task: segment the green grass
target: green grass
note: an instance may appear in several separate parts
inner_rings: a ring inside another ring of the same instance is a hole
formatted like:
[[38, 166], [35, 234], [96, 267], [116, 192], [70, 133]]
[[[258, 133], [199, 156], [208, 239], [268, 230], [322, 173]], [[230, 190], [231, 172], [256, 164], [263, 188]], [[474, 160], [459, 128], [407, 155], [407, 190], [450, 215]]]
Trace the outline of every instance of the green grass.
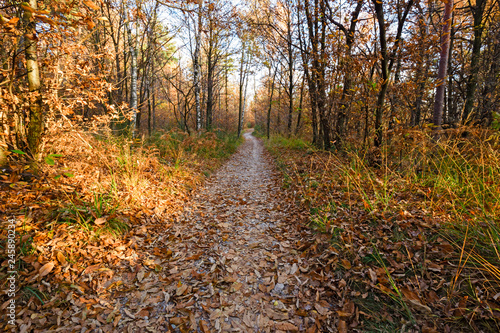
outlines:
[[317, 149], [313, 145], [301, 138], [293, 136], [289, 137], [278, 135], [272, 135], [269, 140], [266, 140], [266, 145], [271, 149], [275, 147], [298, 150], [310, 151], [314, 151]]
[[215, 130], [211, 132], [202, 132], [199, 134], [194, 134], [190, 136], [186, 133], [177, 131], [161, 132], [159, 131], [152, 134], [144, 143], [145, 146], [158, 150], [160, 157], [177, 166], [182, 162], [182, 157], [188, 154], [194, 154], [205, 159], [223, 159], [228, 157], [234, 153], [243, 140], [243, 138], [238, 138], [235, 133], [229, 133], [219, 130]]
[[[95, 231], [98, 233], [108, 233], [118, 238], [130, 230], [130, 226], [119, 219], [114, 217], [119, 207], [112, 204], [113, 202], [109, 195], [100, 193], [94, 193], [92, 200], [88, 202], [80, 200], [73, 200], [69, 198], [69, 204], [58, 209], [55, 221], [59, 223], [65, 223], [69, 225], [76, 225], [88, 232]], [[104, 217], [107, 221], [101, 225], [95, 225], [93, 222]]]

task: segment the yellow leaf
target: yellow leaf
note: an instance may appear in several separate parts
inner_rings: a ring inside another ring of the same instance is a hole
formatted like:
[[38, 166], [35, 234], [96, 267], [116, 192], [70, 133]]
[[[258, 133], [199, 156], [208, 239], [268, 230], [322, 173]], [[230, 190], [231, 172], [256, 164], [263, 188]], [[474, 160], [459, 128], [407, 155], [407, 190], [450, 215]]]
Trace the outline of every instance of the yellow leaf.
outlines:
[[21, 6], [24, 10], [34, 13], [35, 12], [35, 8], [34, 10], [31, 6], [30, 7], [28, 3], [22, 3]]
[[5, 17], [0, 14], [0, 23], [2, 24], [6, 24], [9, 20]]
[[19, 20], [19, 18], [18, 17], [14, 17], [12, 18], [5, 24], [10, 25], [15, 25]]
[[99, 10], [99, 8], [96, 4], [91, 1], [84, 1], [82, 2], [90, 8], [94, 10]]
[[54, 26], [54, 25], [58, 24], [57, 23], [48, 17], [43, 15], [34, 15], [35, 17], [45, 23], [47, 23]]

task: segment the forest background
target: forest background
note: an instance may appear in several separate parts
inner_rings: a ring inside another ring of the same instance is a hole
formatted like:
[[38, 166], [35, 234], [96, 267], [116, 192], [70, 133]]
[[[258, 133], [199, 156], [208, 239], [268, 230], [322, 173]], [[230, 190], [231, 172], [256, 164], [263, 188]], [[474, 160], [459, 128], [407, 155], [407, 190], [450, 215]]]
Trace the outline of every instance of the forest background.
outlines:
[[[251, 126], [264, 139], [283, 176], [283, 186], [309, 214], [310, 227], [318, 232], [317, 242], [304, 249], [320, 256], [327, 247], [341, 253], [323, 264], [338, 271], [347, 282], [342, 297], [353, 296], [338, 315], [352, 325], [390, 329], [418, 321], [431, 312], [443, 328], [459, 323], [475, 330], [497, 331], [500, 317], [500, 156], [499, 152], [500, 128], [500, 6], [497, 0], [454, 1], [414, 0], [315, 0], [239, 1], [211, 0], [189, 1], [152, 0], [38, 1], [5, 1], [0, 1], [0, 102], [1, 214], [24, 220], [18, 245], [23, 249], [16, 260], [26, 275], [19, 287], [26, 302], [44, 304], [50, 292], [30, 280], [49, 258], [62, 262], [57, 253], [45, 254], [37, 250], [37, 243], [47, 242], [59, 221], [82, 228], [82, 239], [96, 232], [120, 238], [147, 216], [170, 216], [189, 198], [193, 190], [237, 149], [243, 129]], [[374, 320], [374, 313], [384, 313], [381, 323]]]

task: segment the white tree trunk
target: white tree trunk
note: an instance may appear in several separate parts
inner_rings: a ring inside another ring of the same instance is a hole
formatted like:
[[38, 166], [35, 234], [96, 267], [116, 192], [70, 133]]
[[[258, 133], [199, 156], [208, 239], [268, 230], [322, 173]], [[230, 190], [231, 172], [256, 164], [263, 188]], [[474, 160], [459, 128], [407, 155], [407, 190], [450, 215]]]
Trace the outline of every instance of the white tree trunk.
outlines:
[[135, 46], [133, 42], [132, 35], [132, 22], [127, 22], [128, 37], [129, 49], [131, 60], [131, 85], [130, 102], [130, 106], [133, 112], [131, 124], [133, 135], [135, 136], [136, 129], [138, 128], [139, 124], [137, 124], [137, 54]]

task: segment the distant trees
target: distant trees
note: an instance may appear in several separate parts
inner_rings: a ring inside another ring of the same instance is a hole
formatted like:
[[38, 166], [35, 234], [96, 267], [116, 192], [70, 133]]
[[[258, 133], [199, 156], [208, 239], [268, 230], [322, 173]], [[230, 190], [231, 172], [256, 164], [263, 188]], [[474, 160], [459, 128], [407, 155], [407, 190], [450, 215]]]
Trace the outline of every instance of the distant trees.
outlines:
[[[304, 134], [317, 145], [326, 149], [342, 148], [352, 143], [366, 145], [372, 138], [374, 146], [381, 146], [396, 130], [433, 123], [444, 128], [464, 123], [488, 125], [495, 121], [500, 100], [498, 55], [500, 10], [499, 1], [456, 2], [451, 20], [445, 19], [450, 7], [448, 2], [404, 0], [350, 0], [341, 3], [328, 0], [262, 0], [243, 2], [236, 8], [230, 0], [193, 0], [182, 2], [151, 0], [113, 0], [62, 2], [31, 1], [20, 4], [0, 0], [0, 28], [3, 39], [0, 49], [0, 123], [4, 135], [0, 138], [4, 146], [38, 152], [45, 130], [56, 126], [82, 125], [89, 128], [100, 124], [102, 130], [110, 124], [116, 134], [134, 132], [151, 134], [160, 127], [177, 126], [190, 133], [206, 129], [222, 128], [241, 132], [247, 119], [253, 119], [269, 133]], [[261, 81], [253, 99], [248, 87], [251, 77], [256, 75]], [[448, 51], [441, 47], [440, 36], [450, 41]], [[451, 24], [448, 31], [441, 35], [443, 23]]]
[[[498, 41], [497, 22], [500, 8], [497, 1], [481, 0], [474, 2], [459, 2], [455, 5], [453, 22], [447, 18], [451, 8], [447, 1], [394, 1], [390, 0], [376, 1], [351, 0], [341, 3], [325, 0], [293, 0], [273, 2], [261, 0], [251, 17], [260, 27], [258, 34], [269, 43], [279, 40], [283, 41], [277, 59], [285, 64], [289, 53], [287, 45], [300, 57], [301, 66], [293, 66], [293, 74], [289, 67], [278, 66], [277, 78], [287, 75], [297, 83], [304, 77], [306, 97], [301, 108], [303, 123], [302, 132], [316, 144], [326, 149], [340, 148], [345, 143], [366, 144], [371, 137], [375, 146], [381, 146], [396, 130], [433, 123], [447, 128], [462, 123], [488, 125], [496, 117], [492, 106], [500, 103], [500, 82], [497, 62], [492, 57], [498, 50], [494, 41]], [[260, 94], [254, 106], [277, 114], [276, 119], [285, 118], [292, 108], [283, 105], [297, 105], [302, 95], [294, 89], [292, 100], [288, 100], [289, 94], [280, 93], [281, 86], [268, 90], [274, 74], [268, 70], [263, 80], [268, 89], [265, 97]], [[289, 133], [289, 123], [270, 122], [271, 132]], [[281, 8], [287, 8], [295, 19], [288, 30], [286, 17], [279, 15]], [[440, 36], [449, 42], [449, 48], [441, 48]], [[268, 108], [268, 100], [271, 95], [276, 107]], [[264, 10], [270, 19], [262, 20]], [[441, 33], [444, 22], [449, 29]], [[278, 89], [278, 97], [272, 92]]]
[[[223, 127], [236, 130], [238, 92], [231, 79], [238, 46], [232, 42], [240, 28], [236, 23], [238, 12], [228, 0], [201, 0], [179, 3], [155, 0], [117, 0], [58, 2], [41, 2], [31, 1], [13, 5], [10, 1], [0, 1], [0, 30], [4, 39], [0, 48], [0, 60], [3, 68], [0, 74], [0, 90], [1, 124], [4, 134], [0, 139], [7, 147], [30, 151], [35, 154], [40, 146], [46, 124], [56, 122], [60, 125], [106, 126], [110, 124], [115, 133], [144, 132], [151, 134], [157, 127], [178, 125], [186, 131]], [[225, 103], [220, 99], [224, 90]]]

